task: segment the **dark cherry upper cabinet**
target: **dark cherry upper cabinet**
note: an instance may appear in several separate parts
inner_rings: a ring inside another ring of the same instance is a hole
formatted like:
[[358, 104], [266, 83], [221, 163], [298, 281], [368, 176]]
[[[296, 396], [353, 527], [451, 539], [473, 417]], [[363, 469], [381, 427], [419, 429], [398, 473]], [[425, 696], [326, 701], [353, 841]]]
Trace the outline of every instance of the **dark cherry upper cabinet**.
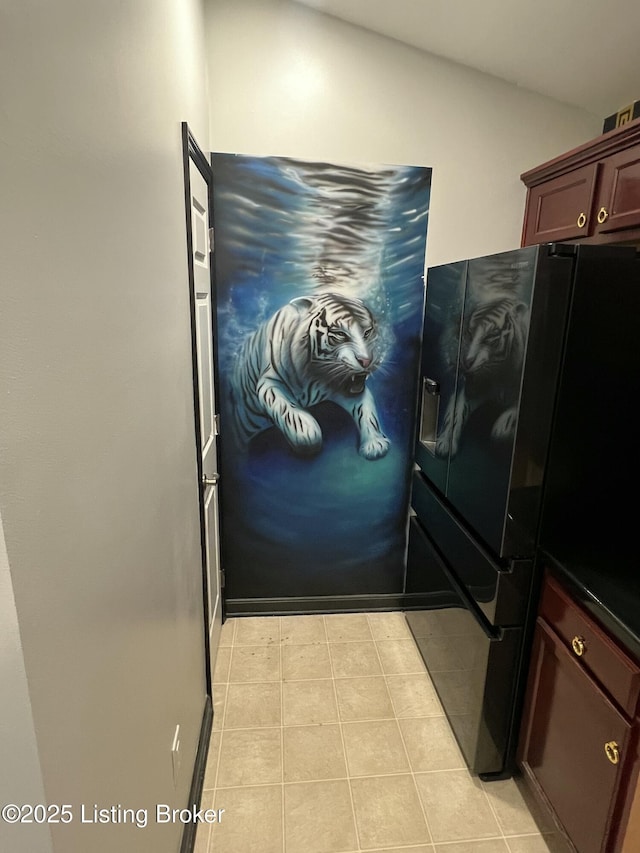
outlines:
[[600, 199], [603, 205], [596, 211], [596, 231], [600, 234], [625, 231], [630, 228], [637, 228], [640, 224], [640, 144], [609, 157], [603, 165]]
[[640, 731], [639, 708], [640, 668], [569, 595], [556, 580], [546, 575], [534, 637], [518, 756], [518, 761], [526, 783], [540, 804], [548, 809], [565, 834], [568, 848], [581, 853], [632, 853], [637, 850], [640, 825], [640, 798], [638, 782], [640, 763], [638, 736]]
[[640, 118], [572, 150], [564, 155], [526, 172], [520, 177], [528, 189], [522, 238], [522, 246], [561, 240], [591, 243], [628, 243], [640, 245]]
[[599, 164], [590, 164], [534, 186], [529, 190], [523, 246], [555, 241], [570, 240], [584, 236], [586, 232], [586, 223], [591, 219], [597, 175]]

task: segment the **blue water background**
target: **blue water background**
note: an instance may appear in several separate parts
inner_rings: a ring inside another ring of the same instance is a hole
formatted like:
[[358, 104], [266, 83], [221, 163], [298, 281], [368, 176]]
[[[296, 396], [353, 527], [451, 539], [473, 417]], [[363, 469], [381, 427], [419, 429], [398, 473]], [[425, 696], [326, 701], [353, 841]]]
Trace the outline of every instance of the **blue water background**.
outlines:
[[[406, 527], [424, 291], [423, 273], [430, 191], [431, 169], [420, 167], [339, 166], [286, 159], [213, 154], [218, 346], [220, 385], [223, 554], [229, 598], [392, 593], [403, 590]], [[315, 458], [296, 457], [275, 427], [256, 437], [247, 451], [237, 446], [231, 433], [228, 377], [246, 336], [292, 298], [329, 291], [364, 300], [378, 320], [383, 363], [367, 382], [374, 396], [383, 429], [392, 444], [385, 458], [369, 462], [358, 454], [357, 430], [348, 415], [329, 402], [312, 410], [323, 430], [323, 449]]]

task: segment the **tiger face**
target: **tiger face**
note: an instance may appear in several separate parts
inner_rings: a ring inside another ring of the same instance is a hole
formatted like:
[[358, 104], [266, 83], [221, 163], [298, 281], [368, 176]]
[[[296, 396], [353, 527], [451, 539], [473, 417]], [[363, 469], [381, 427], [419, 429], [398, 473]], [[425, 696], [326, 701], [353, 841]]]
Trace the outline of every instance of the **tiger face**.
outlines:
[[517, 398], [519, 381], [526, 348], [528, 315], [528, 308], [525, 303], [506, 297], [481, 304], [471, 314], [463, 332], [460, 355], [461, 375], [457, 390], [449, 399], [436, 445], [436, 455], [445, 458], [449, 455], [455, 456], [459, 449], [465, 425], [474, 411], [488, 401], [500, 402], [504, 408], [493, 424], [491, 434], [495, 440], [506, 440], [514, 436], [518, 415]]
[[362, 394], [368, 377], [379, 364], [379, 353], [376, 346], [378, 337], [377, 326], [371, 313], [362, 301], [332, 294], [326, 294], [316, 299], [308, 331], [310, 369], [312, 373], [322, 378], [326, 384], [349, 395]]
[[528, 311], [526, 304], [506, 298], [478, 307], [473, 313], [465, 330], [461, 354], [461, 365], [466, 376], [481, 374], [501, 366], [507, 366], [517, 370], [523, 361], [526, 337], [526, 319]]

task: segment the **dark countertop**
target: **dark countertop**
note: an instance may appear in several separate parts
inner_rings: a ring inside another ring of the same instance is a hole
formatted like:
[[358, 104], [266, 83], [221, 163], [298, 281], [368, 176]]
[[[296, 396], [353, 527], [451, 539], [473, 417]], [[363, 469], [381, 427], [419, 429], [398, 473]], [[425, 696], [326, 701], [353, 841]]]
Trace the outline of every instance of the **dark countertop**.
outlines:
[[599, 560], [591, 553], [581, 558], [579, 554], [567, 555], [554, 555], [544, 549], [541, 553], [542, 563], [595, 618], [614, 637], [640, 662], [640, 558], [632, 559], [609, 553], [608, 558]]

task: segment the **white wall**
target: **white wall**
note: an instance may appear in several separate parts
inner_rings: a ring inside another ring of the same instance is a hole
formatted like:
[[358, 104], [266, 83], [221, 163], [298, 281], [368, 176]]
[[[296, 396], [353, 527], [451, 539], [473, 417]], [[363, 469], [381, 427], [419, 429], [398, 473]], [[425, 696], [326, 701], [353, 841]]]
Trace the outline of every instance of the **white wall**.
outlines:
[[[526, 190], [518, 178], [522, 172], [599, 134], [600, 118], [435, 57], [284, 0], [207, 0], [207, 44], [210, 86], [210, 138], [212, 150], [238, 153], [288, 155], [320, 160], [425, 165], [435, 168], [426, 263], [432, 264], [519, 246]], [[533, 49], [523, 33], [522, 50]]]
[[[3, 769], [0, 775], [0, 805], [28, 803], [32, 804], [44, 802], [44, 790], [32, 715], [16, 610], [1, 518], [0, 519], [0, 684], [3, 688], [0, 718], [0, 765]], [[52, 849], [49, 826], [34, 824], [28, 825], [8, 824], [0, 819], [0, 850], [10, 850], [14, 853], [51, 853]]]
[[[0, 220], [3, 248], [0, 301], [0, 503], [44, 789], [48, 802], [144, 808], [159, 802], [186, 805], [205, 699], [202, 599], [180, 121], [187, 120], [206, 150], [208, 125], [200, 0], [58, 0], [6, 0], [0, 15], [2, 48], [0, 52]], [[77, 819], [68, 827], [52, 827], [55, 853], [176, 852], [182, 826], [81, 825]], [[173, 787], [170, 750], [176, 723], [182, 726], [183, 771], [176, 791]], [[3, 765], [2, 774], [10, 782], [19, 767]], [[6, 583], [0, 591], [4, 607], [11, 604]], [[16, 781], [15, 798], [24, 795]]]

